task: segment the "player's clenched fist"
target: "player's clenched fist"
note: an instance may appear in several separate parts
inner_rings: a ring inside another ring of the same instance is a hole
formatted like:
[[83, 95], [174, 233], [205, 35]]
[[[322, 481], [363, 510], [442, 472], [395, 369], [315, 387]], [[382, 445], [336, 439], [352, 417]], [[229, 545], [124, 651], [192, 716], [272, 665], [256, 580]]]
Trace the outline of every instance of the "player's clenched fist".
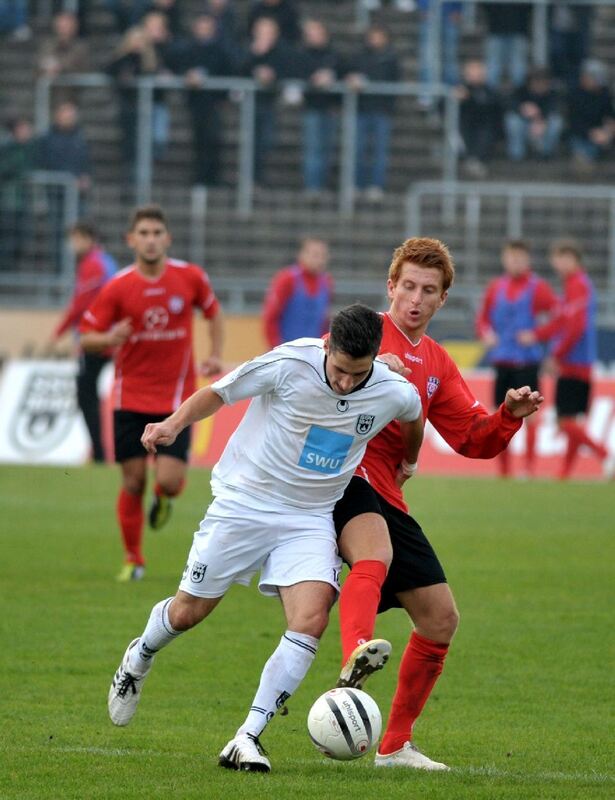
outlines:
[[521, 418], [529, 416], [538, 410], [544, 400], [540, 392], [531, 390], [530, 386], [525, 386], [518, 389], [509, 389], [505, 398], [505, 403], [506, 407], [511, 414], [517, 418]]
[[150, 423], [146, 425], [144, 432], [141, 438], [141, 442], [146, 450], [152, 454], [156, 454], [158, 445], [167, 446], [172, 445], [180, 431], [167, 419], [159, 423]]

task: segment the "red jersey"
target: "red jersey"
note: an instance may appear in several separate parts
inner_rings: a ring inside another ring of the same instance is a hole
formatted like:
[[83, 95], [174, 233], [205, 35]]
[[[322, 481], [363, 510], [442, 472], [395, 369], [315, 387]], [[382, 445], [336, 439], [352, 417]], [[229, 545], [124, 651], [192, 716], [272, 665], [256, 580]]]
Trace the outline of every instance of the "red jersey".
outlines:
[[[444, 349], [426, 334], [414, 345], [387, 313], [384, 317], [384, 330], [380, 352], [396, 354], [411, 371], [408, 378], [417, 388], [421, 398], [424, 419], [429, 421], [455, 451], [469, 458], [492, 458], [503, 450], [523, 422], [509, 413], [503, 404], [495, 413], [489, 414], [483, 405], [473, 396], [452, 359]], [[391, 504], [404, 511], [408, 510], [400, 489], [395, 482], [396, 470], [404, 457], [399, 422], [393, 421], [368, 443], [366, 453], [356, 474], [368, 480], [375, 490]]]
[[592, 364], [595, 358], [593, 354], [580, 359], [575, 351], [589, 334], [595, 336], [595, 324], [594, 291], [586, 272], [580, 268], [566, 277], [564, 281], [562, 302], [553, 318], [543, 325], [538, 327], [534, 331], [539, 341], [547, 341], [553, 339], [555, 343], [551, 353], [558, 363], [560, 376], [586, 381], [590, 381]]
[[198, 266], [174, 259], [168, 259], [164, 271], [158, 278], [152, 279], [144, 275], [133, 265], [123, 270], [109, 281], [83, 316], [80, 327], [81, 332], [95, 331], [104, 332], [124, 318], [130, 318], [133, 331], [128, 341], [118, 348], [115, 357], [114, 408], [152, 414], [170, 414], [195, 390], [195, 374], [192, 342], [193, 308], [200, 308], [206, 318], [211, 319], [218, 313], [219, 305], [205, 272]]
[[54, 332], [56, 337], [59, 337], [72, 326], [76, 328], [84, 312], [91, 304], [100, 290], [116, 271], [116, 265], [114, 260], [100, 248], [96, 247], [85, 254], [79, 261], [77, 265], [75, 288], [70, 303]]

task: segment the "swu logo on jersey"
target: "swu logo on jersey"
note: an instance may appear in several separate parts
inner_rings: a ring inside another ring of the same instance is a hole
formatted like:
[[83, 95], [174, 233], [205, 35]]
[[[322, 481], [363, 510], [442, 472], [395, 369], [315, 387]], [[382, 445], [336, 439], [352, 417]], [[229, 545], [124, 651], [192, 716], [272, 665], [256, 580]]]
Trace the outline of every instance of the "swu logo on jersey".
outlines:
[[303, 467], [310, 470], [333, 475], [339, 474], [352, 444], [354, 437], [350, 435], [339, 433], [314, 425], [310, 429], [298, 463]]
[[375, 417], [374, 415], [364, 414], [360, 414], [357, 419], [355, 430], [360, 435], [366, 435], [371, 429], [373, 425]]

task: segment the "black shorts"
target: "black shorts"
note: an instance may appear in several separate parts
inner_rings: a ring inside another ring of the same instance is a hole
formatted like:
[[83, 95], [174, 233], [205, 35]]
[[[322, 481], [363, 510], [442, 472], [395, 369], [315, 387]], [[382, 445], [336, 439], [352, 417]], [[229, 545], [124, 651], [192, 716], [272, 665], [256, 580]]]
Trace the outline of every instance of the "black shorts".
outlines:
[[418, 523], [412, 517], [390, 504], [363, 479], [355, 476], [353, 477], [344, 494], [335, 507], [333, 515], [337, 535], [339, 536], [347, 522], [363, 513], [375, 513], [380, 515], [386, 520], [393, 549], [393, 560], [383, 587], [378, 613], [401, 605], [395, 594], [412, 589], [446, 582], [445, 573], [432, 547]]
[[[121, 463], [129, 459], [137, 457], [146, 458], [147, 454], [140, 440], [147, 423], [163, 421], [169, 415], [155, 415], [123, 410], [114, 410], [114, 436], [115, 462]], [[178, 436], [175, 442], [169, 446], [157, 446], [157, 454], [171, 456], [183, 461], [188, 462], [190, 443], [190, 427], [186, 427]]]
[[509, 388], [519, 388], [525, 385], [529, 385], [532, 390], [537, 390], [539, 382], [538, 376], [539, 366], [537, 363], [516, 367], [512, 366], [496, 365], [496, 376], [494, 386], [494, 405], [498, 408], [503, 401]]
[[587, 413], [589, 407], [590, 391], [590, 382], [574, 378], [561, 377], [557, 380], [555, 401], [557, 417], [569, 417]]

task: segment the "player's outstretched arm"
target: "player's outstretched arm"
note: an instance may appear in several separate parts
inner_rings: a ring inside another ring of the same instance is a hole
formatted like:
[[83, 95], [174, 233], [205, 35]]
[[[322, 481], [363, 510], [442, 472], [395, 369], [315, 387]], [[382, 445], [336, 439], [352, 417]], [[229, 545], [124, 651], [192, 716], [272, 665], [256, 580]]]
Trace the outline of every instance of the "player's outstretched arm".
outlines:
[[111, 348], [123, 345], [129, 339], [132, 334], [132, 323], [130, 317], [127, 317], [115, 324], [107, 331], [101, 332], [93, 330], [82, 333], [80, 337], [80, 343], [83, 349], [87, 352], [99, 352]]
[[537, 391], [532, 391], [529, 386], [524, 386], [517, 389], [509, 389], [506, 394], [504, 403], [508, 411], [515, 417], [519, 419], [529, 416], [537, 411], [544, 401], [544, 397]]
[[423, 439], [424, 428], [422, 414], [413, 422], [401, 422], [401, 435], [404, 451], [404, 456], [401, 463], [398, 468], [396, 479], [397, 485], [401, 487], [406, 480], [411, 477], [416, 472], [419, 453]]
[[209, 327], [210, 349], [210, 356], [201, 365], [200, 370], [202, 375], [207, 376], [216, 375], [223, 371], [222, 354], [224, 342], [224, 319], [222, 311], [220, 310], [212, 319], [208, 320]]
[[167, 446], [173, 443], [181, 431], [189, 425], [215, 414], [224, 403], [220, 396], [209, 387], [200, 389], [184, 401], [176, 411], [161, 423], [150, 423], [146, 425], [141, 441], [145, 449], [150, 453], [154, 454], [158, 445]]

